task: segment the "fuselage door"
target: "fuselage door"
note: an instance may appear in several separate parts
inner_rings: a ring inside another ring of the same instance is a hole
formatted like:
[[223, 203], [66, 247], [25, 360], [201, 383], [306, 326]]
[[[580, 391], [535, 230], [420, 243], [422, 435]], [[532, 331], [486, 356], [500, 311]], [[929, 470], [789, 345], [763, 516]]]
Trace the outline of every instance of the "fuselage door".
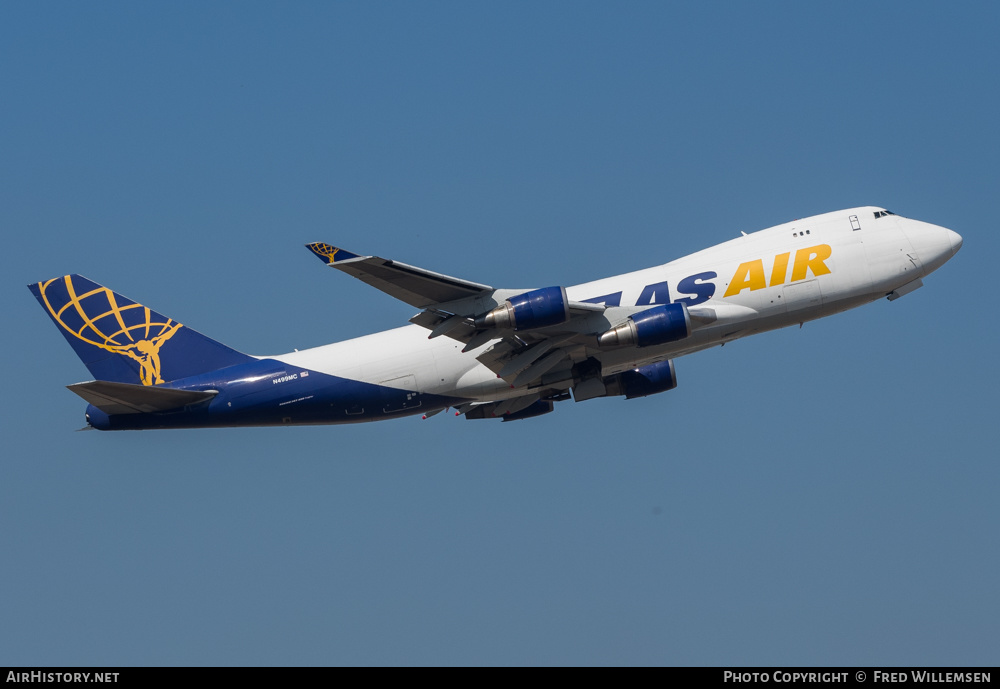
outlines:
[[785, 307], [789, 313], [806, 308], [812, 308], [820, 306], [822, 302], [822, 297], [818, 279], [814, 279], [787, 284], [783, 286], [783, 300], [785, 303]]
[[393, 413], [420, 407], [422, 403], [420, 394], [416, 387], [415, 375], [407, 375], [380, 382], [384, 413]]

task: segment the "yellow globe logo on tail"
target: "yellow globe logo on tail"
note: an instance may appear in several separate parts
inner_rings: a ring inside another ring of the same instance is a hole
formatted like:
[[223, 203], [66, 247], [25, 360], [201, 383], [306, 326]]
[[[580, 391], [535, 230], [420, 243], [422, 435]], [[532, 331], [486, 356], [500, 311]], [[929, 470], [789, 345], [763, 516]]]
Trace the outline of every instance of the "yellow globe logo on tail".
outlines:
[[[141, 384], [148, 386], [165, 383], [161, 376], [160, 347], [184, 326], [168, 318], [164, 320], [148, 308], [137, 303], [119, 304], [114, 292], [101, 286], [78, 295], [70, 275], [42, 282], [38, 286], [44, 305], [57, 324], [67, 332], [87, 344], [128, 357], [139, 364]], [[63, 286], [68, 296], [65, 303], [52, 303], [55, 298], [48, 289], [55, 283]], [[66, 321], [78, 319], [80, 324], [69, 325]]]

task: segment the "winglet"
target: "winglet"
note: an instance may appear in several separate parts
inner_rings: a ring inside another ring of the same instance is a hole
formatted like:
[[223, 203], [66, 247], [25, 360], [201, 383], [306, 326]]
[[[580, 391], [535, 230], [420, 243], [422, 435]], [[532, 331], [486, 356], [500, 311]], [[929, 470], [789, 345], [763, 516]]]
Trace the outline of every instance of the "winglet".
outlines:
[[350, 259], [359, 258], [359, 255], [352, 253], [340, 248], [335, 247], [326, 243], [319, 242], [305, 245], [326, 264], [331, 265], [338, 262]]

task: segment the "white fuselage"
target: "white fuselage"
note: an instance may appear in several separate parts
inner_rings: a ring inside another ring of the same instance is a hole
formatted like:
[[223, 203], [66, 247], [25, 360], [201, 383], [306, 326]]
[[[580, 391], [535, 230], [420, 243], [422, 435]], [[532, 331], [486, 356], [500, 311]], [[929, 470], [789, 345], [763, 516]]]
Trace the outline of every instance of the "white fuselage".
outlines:
[[[650, 305], [685, 301], [693, 314], [707, 311], [715, 319], [695, 328], [691, 336], [680, 341], [653, 347], [612, 349], [599, 355], [603, 376], [676, 357], [759, 332], [776, 329], [833, 314], [919, 285], [919, 279], [945, 263], [961, 247], [962, 237], [948, 229], [890, 214], [877, 207], [862, 207], [802, 219], [740, 237], [659, 266], [570, 287], [566, 290], [570, 301], [605, 303], [608, 310], [593, 317], [601, 327], [610, 327]], [[475, 358], [491, 344], [463, 353], [463, 344], [447, 337], [428, 338], [428, 329], [412, 325], [342, 342], [272, 357], [284, 363], [352, 380], [435, 395], [485, 401], [524, 396], [524, 388], [513, 388]]]

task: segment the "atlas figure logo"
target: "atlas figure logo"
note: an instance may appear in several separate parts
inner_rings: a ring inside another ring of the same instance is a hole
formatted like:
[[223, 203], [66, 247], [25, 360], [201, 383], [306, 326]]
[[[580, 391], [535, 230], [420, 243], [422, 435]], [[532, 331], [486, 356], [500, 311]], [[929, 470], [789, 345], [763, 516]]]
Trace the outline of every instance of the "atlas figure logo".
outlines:
[[133, 302], [119, 304], [115, 294], [107, 288], [98, 286], [78, 295], [70, 275], [37, 284], [43, 303], [54, 321], [67, 333], [85, 344], [116, 354], [128, 357], [139, 365], [139, 379], [143, 386], [162, 384], [160, 349], [183, 325], [170, 319], [162, 320], [148, 308]]

